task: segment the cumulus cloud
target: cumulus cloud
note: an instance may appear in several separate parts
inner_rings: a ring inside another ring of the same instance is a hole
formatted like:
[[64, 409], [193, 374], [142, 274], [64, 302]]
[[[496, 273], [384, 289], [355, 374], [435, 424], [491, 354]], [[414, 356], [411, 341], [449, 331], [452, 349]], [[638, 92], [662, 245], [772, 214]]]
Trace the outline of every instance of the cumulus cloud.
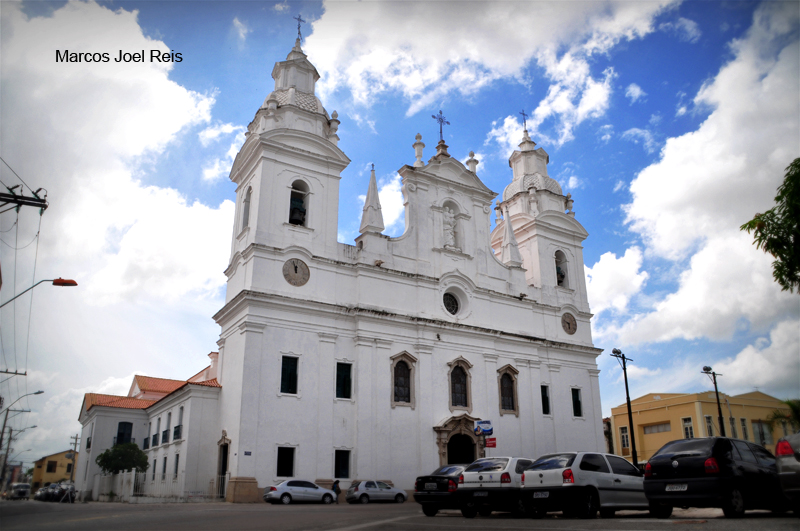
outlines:
[[523, 10], [515, 3], [461, 3], [456, 9], [452, 3], [366, 3], [324, 2], [324, 14], [314, 24], [314, 33], [307, 39], [306, 50], [323, 75], [319, 88], [323, 96], [343, 87], [349, 90], [356, 105], [370, 105], [382, 92], [400, 93], [409, 103], [407, 114], [411, 115], [452, 93], [468, 96], [501, 78], [524, 81], [526, 67], [533, 63], [539, 66], [551, 83], [549, 91], [532, 116], [532, 131], [545, 120], [553, 120], [559, 143], [571, 140], [573, 128], [584, 120], [602, 115], [607, 107], [613, 70], [607, 70], [597, 77], [590, 72], [589, 59], [593, 54], [605, 53], [620, 41], [639, 38], [654, 30], [652, 20], [672, 3], [594, 2], [575, 9], [567, 5], [527, 4]]
[[213, 142], [219, 139], [221, 136], [230, 134], [235, 132], [237, 133], [246, 131], [243, 126], [239, 126], [229, 123], [222, 124], [221, 122], [212, 126], [210, 126], [198, 133], [198, 137], [204, 147], [206, 147]]
[[[229, 174], [238, 151], [245, 141], [245, 127], [234, 127], [228, 132], [235, 134], [224, 156], [215, 158], [211, 160], [203, 167], [202, 176], [204, 181], [215, 181], [225, 177]], [[203, 134], [210, 130], [207, 129], [200, 133], [202, 143], [204, 139]], [[207, 143], [212, 140], [206, 140]]]
[[602, 255], [599, 261], [591, 267], [585, 267], [586, 284], [589, 301], [593, 313], [597, 315], [609, 309], [619, 312], [625, 312], [631, 298], [641, 291], [649, 275], [646, 271], [641, 271], [643, 256], [641, 250], [637, 247], [633, 247], [626, 250], [625, 254], [618, 258], [615, 254], [608, 252]]
[[232, 22], [234, 28], [240, 41], [244, 42], [246, 40], [247, 34], [251, 32], [252, 30], [248, 28], [245, 24], [238, 19], [238, 17], [235, 17]]
[[608, 143], [612, 137], [614, 132], [612, 124], [606, 124], [599, 128], [597, 133], [601, 141]]
[[632, 128], [622, 133], [622, 138], [633, 142], [637, 144], [641, 143], [648, 153], [652, 153], [656, 151], [657, 147], [657, 143], [652, 132], [649, 130], [637, 128]]
[[659, 25], [659, 30], [677, 35], [680, 40], [685, 42], [696, 43], [702, 34], [698, 24], [692, 20], [681, 17], [679, 17], [677, 21], [663, 23]]
[[646, 91], [645, 93], [640, 86], [632, 82], [626, 89], [625, 96], [631, 100], [631, 104], [635, 102], [646, 95]]
[[286, 1], [280, 3], [274, 4], [272, 8], [276, 11], [280, 13], [288, 12], [288, 11], [290, 7], [288, 3], [288, 0], [284, 0]]

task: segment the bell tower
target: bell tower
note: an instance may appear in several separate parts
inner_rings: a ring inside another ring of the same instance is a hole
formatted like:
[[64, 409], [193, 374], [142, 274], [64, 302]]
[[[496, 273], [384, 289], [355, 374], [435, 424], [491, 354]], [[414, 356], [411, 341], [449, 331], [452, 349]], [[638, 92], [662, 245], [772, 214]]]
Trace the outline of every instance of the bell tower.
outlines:
[[338, 147], [338, 114], [334, 111], [330, 116], [315, 93], [315, 86], [320, 76], [303, 51], [299, 37], [285, 60], [275, 63], [272, 73], [274, 88], [257, 111], [245, 134], [246, 139], [235, 160], [229, 177], [236, 185], [236, 214], [232, 239], [230, 264], [226, 272], [228, 276], [227, 301], [243, 289], [260, 290], [267, 287], [266, 282], [261, 287], [258, 275], [250, 268], [257, 254], [249, 251], [253, 245], [281, 249], [289, 247], [300, 248], [311, 255], [335, 258], [337, 251], [338, 206], [340, 173], [351, 161]]
[[589, 312], [583, 266], [582, 243], [589, 235], [574, 217], [572, 194], [563, 195], [560, 183], [548, 176], [547, 169], [550, 157], [542, 147], [536, 148], [526, 129], [518, 150], [514, 151], [508, 161], [514, 175], [512, 181], [504, 190], [501, 201], [497, 203], [498, 222], [492, 233], [491, 242], [494, 252], [499, 258], [503, 256], [503, 242], [509, 239], [505, 232], [509, 223], [517, 243], [528, 284], [541, 289], [542, 302], [561, 307], [568, 304], [580, 312]]

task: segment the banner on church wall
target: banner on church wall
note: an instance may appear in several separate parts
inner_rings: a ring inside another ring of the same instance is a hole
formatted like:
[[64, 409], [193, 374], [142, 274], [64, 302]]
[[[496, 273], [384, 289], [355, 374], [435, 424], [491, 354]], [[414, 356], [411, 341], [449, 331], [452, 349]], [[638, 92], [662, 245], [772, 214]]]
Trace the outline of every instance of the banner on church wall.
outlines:
[[493, 428], [490, 420], [486, 420], [475, 421], [475, 426], [474, 431], [477, 436], [488, 436], [493, 434]]

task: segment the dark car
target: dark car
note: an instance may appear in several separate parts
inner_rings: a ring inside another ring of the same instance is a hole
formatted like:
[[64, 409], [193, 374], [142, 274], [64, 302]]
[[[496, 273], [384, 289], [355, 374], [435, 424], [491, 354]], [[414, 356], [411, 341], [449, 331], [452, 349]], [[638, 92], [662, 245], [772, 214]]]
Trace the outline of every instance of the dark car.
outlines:
[[800, 517], [800, 433], [779, 439], [776, 448], [777, 468], [780, 482], [785, 496], [791, 501], [794, 513]]
[[650, 505], [651, 513], [660, 518], [667, 518], [671, 515], [673, 507], [712, 507], [721, 508], [726, 517], [741, 517], [747, 509], [765, 509], [781, 512], [788, 509], [788, 500], [784, 497], [779, 484], [775, 457], [763, 447], [747, 441], [718, 437], [676, 440], [668, 443], [652, 456], [645, 467], [644, 489]]
[[442, 466], [426, 476], [416, 477], [414, 498], [416, 502], [420, 504], [425, 515], [431, 517], [435, 516], [440, 509], [460, 509], [456, 493], [460, 476], [468, 465], [464, 464], [452, 464]]

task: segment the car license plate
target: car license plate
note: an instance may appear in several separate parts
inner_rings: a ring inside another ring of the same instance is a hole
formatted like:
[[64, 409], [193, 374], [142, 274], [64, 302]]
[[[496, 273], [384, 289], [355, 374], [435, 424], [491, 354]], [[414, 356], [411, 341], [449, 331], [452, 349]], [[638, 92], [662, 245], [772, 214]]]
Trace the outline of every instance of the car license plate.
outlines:
[[437, 490], [437, 483], [425, 483], [424, 487], [426, 491], [427, 490]]
[[678, 492], [687, 491], [688, 487], [688, 484], [667, 484], [666, 487], [666, 491], [669, 492]]
[[534, 492], [533, 494], [533, 498], [548, 498], [549, 496], [549, 491], [545, 491], [543, 492]]
[[477, 491], [473, 493], [474, 498], [475, 497], [483, 497], [488, 496], [488, 492], [486, 491]]

